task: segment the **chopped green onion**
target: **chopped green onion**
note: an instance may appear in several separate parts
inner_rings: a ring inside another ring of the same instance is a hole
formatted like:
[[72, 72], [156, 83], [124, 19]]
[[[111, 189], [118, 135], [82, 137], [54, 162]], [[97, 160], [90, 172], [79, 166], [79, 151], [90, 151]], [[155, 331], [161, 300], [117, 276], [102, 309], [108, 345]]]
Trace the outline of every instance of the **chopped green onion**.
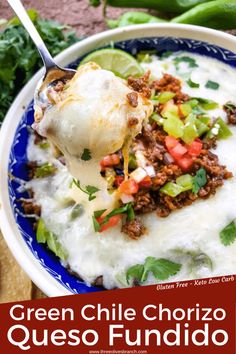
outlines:
[[192, 88], [199, 88], [200, 86], [201, 85], [197, 83], [192, 81], [193, 80], [189, 79], [187, 81], [188, 86], [190, 86]]
[[217, 90], [218, 89], [220, 85], [216, 82], [209, 80], [208, 80], [205, 86], [205, 87], [213, 90]]

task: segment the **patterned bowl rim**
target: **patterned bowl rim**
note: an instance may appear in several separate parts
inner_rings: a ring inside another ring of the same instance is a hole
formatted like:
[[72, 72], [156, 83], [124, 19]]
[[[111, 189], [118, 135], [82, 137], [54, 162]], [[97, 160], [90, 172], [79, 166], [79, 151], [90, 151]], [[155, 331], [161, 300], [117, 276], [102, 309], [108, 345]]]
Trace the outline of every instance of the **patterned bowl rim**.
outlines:
[[[72, 294], [70, 290], [66, 288], [54, 277], [48, 273], [30, 251], [21, 234], [15, 221], [10, 202], [8, 187], [8, 167], [10, 151], [17, 127], [23, 114], [25, 109], [29, 104], [33, 97], [34, 87], [43, 74], [43, 69], [40, 69], [22, 90], [16, 98], [6, 116], [0, 132], [0, 226], [4, 237], [11, 251], [19, 264], [38, 287], [48, 296], [60, 296]], [[107, 31], [94, 35], [75, 44], [59, 54], [56, 58], [57, 63], [65, 66], [74, 61], [79, 57], [97, 48], [108, 45], [111, 42], [118, 42], [132, 39], [154, 37], [165, 37], [186, 38], [190, 40], [195, 40], [207, 42], [212, 45], [219, 46], [236, 54], [236, 40], [232, 35], [214, 30], [197, 26], [172, 24], [151, 24], [149, 25], [138, 25]]]

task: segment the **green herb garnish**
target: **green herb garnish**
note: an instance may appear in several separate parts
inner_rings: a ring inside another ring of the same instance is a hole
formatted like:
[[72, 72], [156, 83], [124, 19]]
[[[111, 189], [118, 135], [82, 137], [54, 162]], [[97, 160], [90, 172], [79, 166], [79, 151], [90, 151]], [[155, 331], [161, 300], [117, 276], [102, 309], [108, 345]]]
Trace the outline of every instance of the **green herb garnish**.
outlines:
[[173, 53], [172, 51], [166, 51], [161, 54], [161, 59], [165, 59], [170, 57]]
[[94, 200], [96, 197], [97, 196], [93, 195], [101, 189], [99, 189], [97, 187], [89, 185], [86, 186], [85, 189], [81, 187], [80, 181], [75, 179], [74, 178], [72, 183], [74, 183], [81, 191], [85, 193], [89, 196], [88, 199], [90, 201]]
[[49, 249], [57, 256], [62, 260], [66, 260], [68, 256], [67, 252], [64, 250], [62, 246], [58, 240], [56, 235], [55, 235], [47, 229], [43, 219], [39, 219], [39, 220], [36, 233], [36, 238], [38, 243], [46, 243]]
[[197, 172], [195, 176], [193, 178], [193, 187], [192, 189], [193, 193], [197, 194], [199, 191], [201, 187], [205, 186], [207, 182], [207, 178], [206, 171], [204, 168], [200, 168]]
[[55, 173], [56, 169], [56, 167], [50, 163], [47, 162], [41, 166], [37, 167], [34, 173], [34, 176], [37, 178], [42, 178], [47, 177]]
[[91, 159], [91, 153], [89, 149], [85, 148], [81, 156], [81, 159], [85, 161], [87, 161]]
[[218, 89], [220, 85], [216, 82], [209, 80], [208, 80], [205, 86], [205, 87], [213, 90], [217, 90]]
[[228, 246], [232, 244], [236, 239], [236, 219], [235, 219], [230, 223], [222, 230], [221, 230], [220, 234], [220, 238], [223, 245]]
[[134, 220], [135, 216], [134, 211], [132, 205], [132, 203], [128, 203], [123, 206], [124, 207], [117, 208], [115, 209], [105, 216], [101, 223], [98, 222], [97, 219], [98, 218], [106, 211], [106, 209], [95, 211], [93, 216], [93, 220], [94, 228], [95, 232], [101, 231], [100, 230], [101, 226], [107, 223], [108, 223], [109, 219], [114, 216], [116, 215], [123, 214], [127, 214], [127, 220], [130, 221]]
[[148, 277], [149, 273], [152, 273], [156, 279], [161, 280], [165, 280], [179, 272], [181, 268], [181, 264], [175, 263], [166, 259], [157, 259], [153, 257], [147, 257], [144, 264], [138, 264], [131, 267], [126, 271], [127, 282], [130, 283], [130, 279], [134, 279], [142, 283], [146, 281]]
[[200, 86], [201, 85], [197, 83], [192, 81], [193, 80], [189, 79], [188, 78], [187, 83], [191, 88], [199, 88]]
[[177, 57], [174, 59], [174, 63], [176, 67], [177, 68], [178, 68], [180, 63], [187, 63], [189, 68], [193, 68], [198, 67], [198, 66], [195, 59], [192, 58], [187, 56], [183, 56], [181, 57]]

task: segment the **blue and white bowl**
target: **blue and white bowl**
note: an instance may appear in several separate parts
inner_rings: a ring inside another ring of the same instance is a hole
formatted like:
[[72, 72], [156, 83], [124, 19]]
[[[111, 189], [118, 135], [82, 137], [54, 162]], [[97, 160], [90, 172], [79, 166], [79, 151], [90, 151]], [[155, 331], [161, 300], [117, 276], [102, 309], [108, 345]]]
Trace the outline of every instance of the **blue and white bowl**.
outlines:
[[[29, 220], [24, 217], [18, 198], [25, 196], [18, 191], [19, 184], [16, 178], [27, 179], [26, 161], [27, 163], [26, 150], [29, 133], [28, 127], [33, 123], [33, 108], [32, 101], [36, 84], [43, 74], [42, 69], [34, 76], [17, 97], [7, 115], [1, 129], [0, 140], [0, 223], [3, 234], [8, 245], [16, 259], [37, 286], [48, 296], [57, 296], [98, 291], [102, 289], [88, 286], [69, 273], [60, 263], [59, 259], [50, 252], [42, 245], [37, 243], [35, 233]], [[60, 54], [56, 59], [59, 65], [76, 67], [82, 57], [95, 49], [110, 46], [112, 42], [115, 47], [122, 49], [132, 54], [136, 54], [140, 50], [156, 49], [160, 53], [167, 50], [176, 51], [183, 50], [196, 53], [217, 59], [229, 65], [236, 67], [236, 40], [233, 36], [217, 31], [195, 26], [167, 24], [153, 24], [133, 26], [104, 32], [93, 36], [74, 45]], [[16, 179], [9, 179], [9, 173], [13, 175]]]

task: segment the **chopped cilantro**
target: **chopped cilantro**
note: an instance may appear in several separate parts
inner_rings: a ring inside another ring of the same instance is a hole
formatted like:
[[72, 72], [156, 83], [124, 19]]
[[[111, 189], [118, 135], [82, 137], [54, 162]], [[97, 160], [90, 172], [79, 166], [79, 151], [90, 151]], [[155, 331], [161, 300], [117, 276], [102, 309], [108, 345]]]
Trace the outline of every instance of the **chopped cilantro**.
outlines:
[[199, 191], [201, 187], [205, 186], [207, 182], [207, 178], [206, 171], [204, 168], [200, 168], [197, 172], [195, 176], [193, 178], [193, 190], [192, 188], [193, 193], [197, 194]]
[[138, 264], [133, 266], [128, 269], [126, 273], [127, 281], [129, 284], [131, 279], [139, 281], [141, 283], [145, 282], [147, 280], [149, 273], [152, 273], [155, 278], [159, 280], [165, 280], [179, 272], [181, 268], [181, 264], [175, 263], [166, 259], [159, 259], [152, 257], [147, 257], [144, 264]]
[[208, 80], [205, 86], [205, 87], [213, 90], [217, 90], [218, 89], [220, 85], [216, 82], [209, 80]]
[[91, 159], [91, 153], [89, 149], [85, 148], [81, 156], [81, 159], [85, 161], [87, 161]]
[[228, 246], [232, 244], [236, 239], [236, 219], [235, 219], [230, 223], [229, 223], [225, 228], [221, 230], [220, 234], [220, 238], [223, 245]]
[[85, 189], [82, 188], [79, 180], [73, 179], [73, 182], [72, 183], [76, 185], [81, 191], [89, 195], [88, 200], [91, 201], [95, 199], [97, 197], [94, 194], [100, 190], [97, 187], [89, 185], [86, 186]]
[[93, 217], [94, 230], [97, 232], [100, 231], [100, 227], [108, 222], [110, 218], [116, 215], [123, 214], [127, 214], [127, 220], [132, 221], [130, 220], [134, 220], [135, 216], [133, 208], [131, 203], [128, 203], [123, 206], [119, 208], [117, 208], [113, 210], [105, 216], [101, 223], [98, 223], [97, 218], [101, 217], [101, 216], [106, 210], [106, 209], [95, 211]]

